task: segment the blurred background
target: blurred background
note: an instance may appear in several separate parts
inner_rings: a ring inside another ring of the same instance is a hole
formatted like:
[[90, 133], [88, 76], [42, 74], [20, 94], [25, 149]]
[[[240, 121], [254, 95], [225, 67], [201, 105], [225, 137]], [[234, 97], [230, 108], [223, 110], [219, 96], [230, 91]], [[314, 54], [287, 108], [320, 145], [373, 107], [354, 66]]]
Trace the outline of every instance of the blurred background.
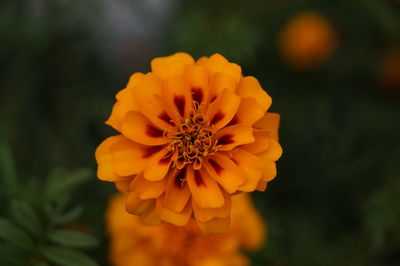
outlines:
[[[124, 87], [133, 72], [150, 72], [150, 59], [180, 51], [188, 52], [196, 58], [217, 52], [242, 66], [243, 74], [256, 76], [273, 99], [272, 111], [281, 114], [280, 141], [285, 153], [278, 163], [278, 174], [265, 193], [256, 192], [252, 194], [255, 203], [268, 225], [268, 241], [259, 253], [249, 254], [253, 265], [400, 265], [400, 2], [396, 0], [264, 0], [232, 1], [128, 0], [70, 1], [62, 0], [15, 0], [0, 2], [0, 165], [2, 177], [0, 187], [0, 256], [5, 262], [1, 265], [18, 265], [21, 253], [6, 243], [18, 239], [14, 245], [26, 251], [33, 265], [44, 265], [35, 251], [43, 240], [34, 224], [42, 228], [76, 228], [93, 236], [81, 247], [89, 249], [77, 255], [107, 265], [107, 237], [104, 227], [104, 213], [108, 198], [116, 192], [112, 183], [100, 182], [95, 176], [94, 150], [101, 141], [116, 132], [104, 124], [115, 101], [115, 94]], [[40, 251], [51, 261], [61, 253], [51, 248]], [[35, 235], [33, 243], [16, 227]], [[52, 235], [56, 243], [62, 244], [62, 237]]]

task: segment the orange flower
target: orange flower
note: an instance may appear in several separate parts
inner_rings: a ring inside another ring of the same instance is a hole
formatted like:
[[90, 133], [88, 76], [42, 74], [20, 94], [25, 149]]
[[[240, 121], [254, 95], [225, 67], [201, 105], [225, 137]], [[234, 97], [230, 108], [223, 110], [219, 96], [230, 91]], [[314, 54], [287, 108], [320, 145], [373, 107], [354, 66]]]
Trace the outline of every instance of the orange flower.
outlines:
[[400, 54], [399, 50], [394, 49], [390, 49], [385, 55], [382, 61], [381, 68], [381, 79], [383, 84], [385, 88], [389, 90], [393, 90], [393, 92], [396, 92], [399, 88], [400, 90]]
[[259, 249], [264, 242], [265, 232], [265, 226], [262, 219], [253, 206], [250, 197], [246, 192], [232, 197], [233, 206], [232, 211], [232, 227], [226, 233], [217, 235], [203, 235], [194, 221], [190, 221], [185, 227], [178, 227], [166, 223], [159, 226], [151, 227], [143, 225], [137, 217], [128, 214], [124, 208], [125, 196], [121, 194], [112, 198], [107, 210], [106, 219], [110, 240], [110, 258], [113, 265], [118, 266], [134, 266], [169, 265], [174, 266], [189, 265], [233, 265], [241, 266], [249, 265], [247, 258], [239, 252], [242, 247], [251, 250]]
[[265, 113], [271, 104], [271, 99], [253, 76], [243, 77], [239, 66], [229, 62], [219, 54], [201, 58], [196, 62], [187, 53], [178, 53], [171, 56], [154, 59], [151, 64], [152, 72], [146, 74], [138, 73], [133, 74], [126, 88], [117, 94], [117, 100], [110, 117], [106, 123], [122, 133], [105, 140], [96, 150], [99, 179], [114, 182], [119, 190], [128, 193], [126, 207], [127, 211], [140, 216], [142, 221], [150, 225], [159, 224], [163, 221], [179, 226], [185, 226], [193, 216], [205, 233], [215, 233], [225, 231], [229, 225], [232, 194], [243, 191], [265, 190], [267, 182], [271, 181], [276, 175], [275, 161], [281, 156], [282, 150], [278, 142], [278, 134], [279, 114]]
[[304, 70], [312, 68], [326, 62], [332, 55], [336, 49], [337, 41], [336, 35], [334, 30], [330, 23], [321, 15], [312, 11], [307, 11], [299, 14], [291, 19], [282, 30], [279, 36], [279, 48], [282, 59], [290, 66], [299, 70]]

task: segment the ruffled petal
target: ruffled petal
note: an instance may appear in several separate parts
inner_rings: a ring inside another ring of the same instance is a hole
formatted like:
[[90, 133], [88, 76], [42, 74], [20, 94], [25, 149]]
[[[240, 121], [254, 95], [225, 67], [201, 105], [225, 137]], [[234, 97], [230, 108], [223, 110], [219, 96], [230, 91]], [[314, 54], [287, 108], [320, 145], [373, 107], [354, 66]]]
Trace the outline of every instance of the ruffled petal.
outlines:
[[240, 124], [252, 125], [257, 121], [261, 119], [264, 115], [264, 111], [262, 109], [253, 98], [243, 98], [245, 99], [241, 99], [240, 105], [236, 113], [232, 119], [228, 124], [227, 126], [235, 125]]
[[167, 177], [167, 185], [165, 193], [165, 199], [162, 204], [167, 208], [175, 212], [181, 212], [186, 205], [189, 200], [191, 196], [191, 193], [189, 189], [188, 184], [185, 180], [187, 180], [186, 168], [184, 168], [180, 171], [171, 170]]
[[251, 76], [247, 76], [247, 77], [242, 78], [237, 88], [236, 93], [243, 98], [245, 98], [249, 97], [255, 99], [258, 104], [263, 110], [264, 112], [268, 110], [268, 109], [272, 103], [272, 99], [271, 98], [263, 89], [259, 83], [257, 79]]
[[126, 88], [118, 92], [116, 96], [117, 102], [114, 104], [111, 115], [105, 123], [111, 126], [118, 131], [121, 131], [121, 127], [126, 113], [134, 110], [138, 110], [138, 105], [134, 98], [133, 92], [133, 88], [141, 81], [144, 75], [143, 73], [136, 73], [131, 76]]
[[211, 103], [217, 99], [218, 95], [219, 95], [225, 90], [227, 90], [231, 92], [234, 92], [238, 84], [236, 80], [230, 76], [224, 74], [220, 72], [216, 72], [212, 77], [210, 83], [209, 102]]
[[270, 137], [275, 140], [278, 141], [278, 132], [280, 120], [280, 115], [276, 113], [272, 113], [268, 112], [269, 113], [265, 113], [263, 117], [252, 126], [256, 129], [264, 130], [270, 133]]
[[145, 200], [141, 200], [136, 193], [132, 192], [130, 192], [126, 200], [126, 208], [127, 212], [128, 212], [135, 215], [139, 215], [152, 211], [155, 207], [155, 200], [153, 199]]
[[179, 117], [184, 118], [188, 116], [189, 112], [192, 108], [192, 100], [190, 92], [190, 88], [188, 84], [184, 80], [182, 76], [175, 76], [166, 80], [166, 89], [164, 93], [165, 99], [164, 99], [168, 104], [174, 108], [170, 111], [174, 113], [175, 117]]
[[235, 163], [225, 155], [218, 153], [216, 153], [205, 160], [204, 166], [207, 171], [218, 183], [222, 185], [227, 192], [231, 194], [237, 191], [238, 187], [244, 183], [245, 177], [241, 171]]
[[149, 158], [152, 154], [150, 152], [151, 147], [158, 147], [156, 146], [148, 146], [136, 143], [124, 137], [124, 138], [112, 144], [110, 150], [111, 150], [114, 166], [115, 171], [118, 175], [125, 176], [137, 174], [143, 171], [146, 164]]
[[166, 79], [170, 77], [182, 75], [183, 71], [185, 65], [190, 64], [194, 64], [194, 59], [187, 53], [180, 52], [174, 54], [170, 56], [155, 58], [151, 61], [151, 68], [153, 72], [162, 78]]
[[100, 180], [113, 182], [121, 178], [119, 175], [117, 175], [114, 169], [114, 162], [112, 154], [110, 149], [113, 144], [126, 139], [123, 135], [116, 135], [118, 136], [113, 136], [106, 139], [98, 146], [95, 152], [95, 155], [98, 166], [97, 175]]
[[158, 217], [162, 220], [166, 222], [168, 222], [177, 226], [183, 226], [187, 224], [188, 223], [192, 213], [192, 207], [190, 203], [191, 202], [188, 202], [182, 212], [175, 212], [163, 206], [162, 203], [165, 199], [164, 200], [165, 195], [160, 196], [162, 197], [157, 198], [156, 203], [156, 213]]
[[259, 155], [261, 157], [265, 160], [276, 161], [280, 158], [283, 152], [281, 145], [275, 140], [274, 139], [270, 139], [269, 142], [269, 146], [267, 150]]
[[241, 71], [241, 67], [235, 63], [231, 63], [221, 55], [217, 53], [211, 56], [207, 59], [208, 58], [201, 58], [198, 60], [198, 64], [203, 65], [204, 65], [207, 71], [211, 77], [216, 73], [219, 72], [229, 76], [238, 82], [241, 78], [242, 76]]
[[123, 178], [125, 179], [121, 180], [115, 181], [115, 186], [117, 189], [118, 190], [122, 192], [127, 193], [130, 191], [130, 184], [133, 179], [136, 176], [134, 175], [131, 176], [125, 177]]
[[191, 95], [192, 100], [200, 104], [207, 101], [209, 92], [208, 78], [208, 74], [203, 66], [195, 65], [186, 65], [184, 69], [183, 78], [186, 83], [189, 87], [189, 91]]
[[173, 131], [176, 125], [177, 116], [168, 102], [165, 101], [165, 99], [158, 95], [154, 95], [151, 97], [140, 106], [140, 112], [150, 120], [152, 124], [159, 128], [169, 132]]
[[208, 173], [204, 170], [195, 170], [194, 171], [192, 167], [188, 167], [188, 172], [186, 180], [187, 180], [190, 190], [192, 194], [193, 201], [195, 201], [198, 206], [202, 208], [218, 208], [224, 205], [224, 198], [222, 193], [218, 185], [213, 178], [210, 177]]
[[229, 216], [229, 215], [231, 211], [231, 195], [230, 195], [226, 192], [222, 190], [222, 192], [224, 199], [224, 203], [221, 207], [215, 208], [202, 208], [194, 201], [192, 201], [194, 216], [195, 217], [197, 221], [206, 222], [211, 220], [215, 218], [223, 218]]
[[174, 155], [174, 152], [167, 149], [162, 149], [162, 150], [150, 158], [146, 165], [145, 169], [144, 170], [144, 178], [145, 178], [150, 181], [155, 181], [162, 180], [167, 174], [173, 159], [177, 155]]
[[240, 145], [252, 143], [256, 140], [253, 135], [253, 129], [248, 125], [235, 125], [227, 127], [220, 130], [214, 137], [217, 143], [217, 146], [219, 146], [218, 150], [224, 151], [228, 151]]
[[217, 129], [221, 129], [230, 122], [236, 113], [239, 107], [240, 103], [240, 97], [235, 94], [231, 91], [225, 89], [217, 98], [216, 100], [209, 105], [206, 115], [207, 115], [210, 125]]
[[162, 79], [161, 79], [156, 75], [150, 72], [145, 75], [142, 79], [140, 83], [138, 84], [132, 89], [134, 97], [136, 102], [139, 106], [143, 104], [143, 103], [147, 101], [155, 95], [162, 95], [162, 92], [164, 88]]
[[239, 188], [239, 190], [249, 192], [256, 190], [257, 185], [263, 174], [264, 168], [263, 160], [257, 156], [246, 151], [241, 149], [237, 149], [230, 153], [230, 157], [243, 172], [245, 173], [246, 177], [245, 181]]
[[260, 157], [263, 161], [264, 166], [263, 171], [263, 173], [261, 179], [263, 181], [268, 182], [275, 178], [277, 174], [276, 163], [260, 156]]
[[270, 144], [270, 132], [263, 130], [254, 130], [253, 133], [255, 140], [253, 143], [248, 144], [240, 146], [240, 148], [245, 150], [254, 154], [257, 154], [264, 151], [268, 149]]
[[225, 232], [229, 228], [230, 224], [230, 216], [228, 216], [224, 218], [215, 218], [209, 221], [205, 222], [196, 221], [198, 222], [199, 227], [203, 233], [203, 234], [207, 235], [212, 234], [221, 234]]
[[122, 134], [135, 142], [151, 146], [165, 144], [170, 141], [165, 135], [164, 130], [157, 127], [153, 124], [140, 112], [136, 111], [130, 111], [125, 117], [124, 123], [122, 125]]
[[151, 182], [153, 181], [149, 181], [143, 177], [143, 174], [138, 174], [133, 180], [130, 185], [130, 190], [136, 193], [139, 198], [139, 199], [144, 200], [159, 197], [165, 190], [166, 181], [165, 180], [157, 181]]

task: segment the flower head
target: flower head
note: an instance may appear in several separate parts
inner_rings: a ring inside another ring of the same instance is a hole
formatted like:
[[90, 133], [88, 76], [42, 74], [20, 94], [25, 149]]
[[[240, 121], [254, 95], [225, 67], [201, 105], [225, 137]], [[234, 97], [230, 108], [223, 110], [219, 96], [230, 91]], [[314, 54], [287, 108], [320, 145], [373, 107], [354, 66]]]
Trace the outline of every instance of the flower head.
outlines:
[[213, 233], [225, 231], [229, 225], [232, 194], [243, 191], [265, 190], [266, 184], [276, 176], [275, 161], [281, 156], [282, 150], [278, 142], [279, 114], [265, 113], [271, 104], [271, 98], [262, 88], [254, 76], [243, 77], [239, 66], [229, 62], [219, 54], [201, 58], [196, 62], [187, 53], [178, 53], [171, 56], [154, 59], [151, 64], [152, 72], [146, 74], [138, 73], [133, 74], [126, 88], [117, 94], [117, 100], [110, 117], [106, 123], [121, 133], [105, 140], [96, 150], [99, 179], [114, 182], [119, 190], [128, 193], [126, 208], [128, 212], [139, 215], [144, 223], [155, 225], [164, 221], [180, 226], [186, 225], [193, 216], [204, 232]]
[[311, 11], [307, 11], [297, 15], [289, 20], [282, 30], [279, 36], [279, 48], [282, 59], [290, 66], [296, 69], [301, 70], [310, 69], [326, 62], [332, 55], [336, 48], [337, 42], [336, 34], [333, 28], [327, 19], [323, 16], [316, 12]]
[[166, 223], [159, 226], [151, 227], [143, 225], [137, 217], [128, 214], [124, 208], [125, 196], [121, 194], [113, 197], [109, 204], [106, 215], [107, 226], [110, 238], [110, 259], [113, 265], [120, 266], [143, 265], [141, 266], [162, 265], [180, 266], [185, 265], [237, 265], [244, 266], [249, 264], [247, 259], [239, 250], [243, 248], [253, 250], [260, 248], [264, 241], [265, 235], [265, 226], [262, 219], [253, 206], [249, 196], [246, 192], [232, 197], [233, 206], [232, 211], [232, 226], [226, 233], [217, 235], [203, 235], [193, 220], [183, 227], [178, 227]]

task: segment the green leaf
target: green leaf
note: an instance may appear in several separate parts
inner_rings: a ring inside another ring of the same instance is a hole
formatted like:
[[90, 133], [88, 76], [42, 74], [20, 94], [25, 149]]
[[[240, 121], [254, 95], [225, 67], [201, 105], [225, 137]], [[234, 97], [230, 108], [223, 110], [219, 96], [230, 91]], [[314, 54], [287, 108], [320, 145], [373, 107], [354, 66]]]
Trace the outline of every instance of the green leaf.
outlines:
[[56, 198], [60, 195], [70, 191], [74, 189], [83, 183], [91, 179], [93, 175], [93, 171], [87, 168], [83, 168], [72, 172], [67, 172], [63, 170], [59, 169], [54, 170], [49, 177], [46, 188], [46, 196], [48, 199], [52, 199]]
[[35, 211], [30, 205], [23, 201], [19, 201], [15, 200], [11, 202], [11, 212], [12, 216], [17, 223], [22, 227], [31, 233], [36, 234], [34, 235], [39, 235], [42, 229], [41, 225], [40, 220]]
[[12, 156], [11, 150], [7, 144], [3, 142], [0, 142], [0, 175], [3, 181], [4, 191], [6, 193], [9, 195], [11, 194], [11, 195], [16, 191], [17, 185], [17, 175], [16, 170]]
[[69, 247], [82, 248], [90, 248], [95, 247], [98, 243], [98, 241], [93, 237], [78, 231], [62, 230], [55, 230], [57, 231], [52, 231], [48, 233], [48, 237], [52, 242]]
[[66, 266], [94, 266], [98, 265], [95, 261], [86, 255], [81, 252], [74, 250], [65, 248], [53, 247], [41, 247], [40, 251], [48, 260], [59, 265]]
[[83, 212], [83, 208], [82, 206], [78, 206], [69, 211], [64, 214], [59, 215], [54, 217], [52, 217], [54, 225], [55, 224], [64, 224], [69, 223], [79, 218]]
[[12, 245], [16, 247], [18, 247], [25, 250], [29, 250], [33, 248], [33, 243], [29, 236], [22, 230], [16, 226], [11, 222], [7, 219], [3, 218], [0, 218], [0, 238]]
[[28, 265], [35, 266], [48, 266], [50, 265], [46, 262], [41, 260], [36, 260], [32, 262]]
[[0, 265], [5, 265], [9, 266], [18, 265], [24, 265], [23, 260], [23, 258], [20, 253], [21, 253], [19, 249], [17, 248], [4, 243], [0, 243]]

